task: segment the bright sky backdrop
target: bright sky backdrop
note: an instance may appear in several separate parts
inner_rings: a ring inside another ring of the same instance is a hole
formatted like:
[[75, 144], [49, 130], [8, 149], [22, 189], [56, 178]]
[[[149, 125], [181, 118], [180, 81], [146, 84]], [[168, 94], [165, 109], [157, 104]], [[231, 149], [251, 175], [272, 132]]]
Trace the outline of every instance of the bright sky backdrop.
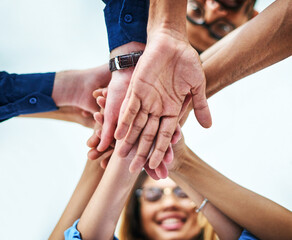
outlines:
[[[251, 76], [227, 88], [209, 99], [213, 122], [212, 128], [207, 130], [200, 128], [192, 113], [183, 130], [187, 144], [202, 158], [212, 166], [234, 181], [292, 210], [292, 108], [292, 85], [291, 72], [292, 62], [290, 58]], [[53, 120], [13, 118], [0, 124], [0, 221], [1, 239], [12, 240], [16, 239], [31, 240], [47, 239], [66, 205], [83, 170], [88, 149], [85, 144], [92, 131], [76, 124]], [[58, 71], [68, 69], [80, 69], [98, 66], [108, 61], [107, 37], [103, 16], [103, 3], [99, 0], [59, 0], [0, 0], [0, 70], [19, 73]], [[271, 3], [271, 0], [258, 0], [257, 9], [261, 10]]]

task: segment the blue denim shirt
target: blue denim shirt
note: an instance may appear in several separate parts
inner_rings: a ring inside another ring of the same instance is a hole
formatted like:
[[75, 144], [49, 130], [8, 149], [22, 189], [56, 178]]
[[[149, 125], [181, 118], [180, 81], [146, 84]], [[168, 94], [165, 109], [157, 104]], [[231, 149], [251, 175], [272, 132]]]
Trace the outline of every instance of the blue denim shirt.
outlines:
[[[82, 240], [80, 232], [77, 229], [77, 224], [78, 224], [80, 219], [79, 219], [77, 220], [76, 220], [72, 226], [64, 232], [64, 234], [65, 240], [74, 240], [74, 239], [78, 240]], [[114, 236], [113, 240], [119, 240]]]
[[260, 240], [257, 238], [252, 234], [246, 230], [244, 229], [239, 239], [240, 240]]
[[0, 72], [0, 122], [13, 117], [17, 116], [21, 114], [27, 114], [41, 112], [52, 111], [57, 109], [57, 107], [51, 96], [53, 88], [55, 73], [24, 74], [10, 74], [6, 72]]
[[[77, 224], [78, 224], [80, 219], [79, 219], [75, 221], [73, 225], [64, 232], [65, 240], [74, 240], [74, 239], [78, 240], [82, 240], [81, 234], [80, 233], [77, 229]], [[246, 230], [243, 230], [243, 231], [239, 239], [237, 240], [258, 240], [258, 238], [257, 238]], [[112, 240], [117, 240], [119, 239], [114, 236], [114, 239]]]
[[120, 46], [133, 41], [144, 43], [146, 43], [147, 35], [147, 27], [149, 4], [149, 0], [102, 0], [106, 5], [104, 9], [104, 13], [108, 36], [109, 47], [110, 51]]

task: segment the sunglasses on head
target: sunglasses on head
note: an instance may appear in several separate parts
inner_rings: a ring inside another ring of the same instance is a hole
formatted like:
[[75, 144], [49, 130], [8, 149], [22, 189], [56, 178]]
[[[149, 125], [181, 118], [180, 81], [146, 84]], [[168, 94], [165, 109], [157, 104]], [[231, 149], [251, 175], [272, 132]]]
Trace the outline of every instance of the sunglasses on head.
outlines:
[[149, 187], [141, 188], [136, 190], [136, 196], [141, 197], [145, 198], [143, 199], [149, 202], [153, 202], [157, 201], [161, 199], [163, 195], [168, 195], [173, 194], [179, 199], [183, 199], [188, 198], [187, 194], [179, 187], [178, 186], [174, 188], [168, 188], [170, 187], [165, 188], [153, 187]]

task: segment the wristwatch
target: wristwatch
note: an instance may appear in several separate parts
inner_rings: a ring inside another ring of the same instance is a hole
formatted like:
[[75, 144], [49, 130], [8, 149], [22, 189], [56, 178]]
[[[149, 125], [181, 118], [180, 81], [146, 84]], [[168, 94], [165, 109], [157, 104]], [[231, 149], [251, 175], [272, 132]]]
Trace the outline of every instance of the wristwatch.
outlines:
[[122, 55], [117, 56], [109, 60], [109, 68], [111, 72], [122, 69], [128, 68], [136, 65], [140, 57], [143, 53], [143, 51], [139, 51], [137, 52], [133, 52], [128, 54]]

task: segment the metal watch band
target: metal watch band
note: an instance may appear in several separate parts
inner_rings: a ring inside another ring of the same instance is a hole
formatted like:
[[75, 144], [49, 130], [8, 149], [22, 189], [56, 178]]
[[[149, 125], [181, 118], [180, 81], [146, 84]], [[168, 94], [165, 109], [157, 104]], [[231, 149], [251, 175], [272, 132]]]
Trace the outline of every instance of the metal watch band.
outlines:
[[122, 69], [128, 68], [136, 65], [140, 57], [143, 53], [143, 51], [139, 51], [137, 52], [133, 52], [128, 54], [122, 55], [117, 56], [109, 60], [109, 68], [111, 72]]

